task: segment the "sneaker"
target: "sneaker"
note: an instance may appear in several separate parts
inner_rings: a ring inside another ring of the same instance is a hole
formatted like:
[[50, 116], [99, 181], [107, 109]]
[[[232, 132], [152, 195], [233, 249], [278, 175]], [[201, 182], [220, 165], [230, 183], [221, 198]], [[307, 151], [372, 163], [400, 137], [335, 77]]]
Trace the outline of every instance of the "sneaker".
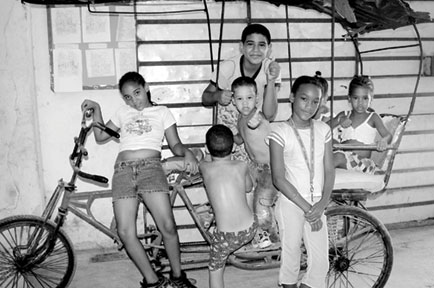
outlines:
[[260, 232], [255, 235], [255, 240], [252, 244], [254, 248], [259, 248], [261, 249], [266, 248], [272, 245], [269, 234], [267, 231], [262, 231], [264, 232]]
[[182, 288], [197, 288], [197, 287], [193, 285], [187, 277], [184, 271], [182, 271], [181, 274], [181, 276], [177, 278], [173, 277], [171, 273], [170, 277], [170, 281], [176, 286], [173, 287]]
[[158, 278], [159, 278], [157, 282], [152, 284], [147, 284], [145, 279], [142, 280], [144, 281], [140, 283], [141, 287], [142, 288], [174, 288], [178, 287], [167, 278], [165, 277], [160, 273], [157, 273]]

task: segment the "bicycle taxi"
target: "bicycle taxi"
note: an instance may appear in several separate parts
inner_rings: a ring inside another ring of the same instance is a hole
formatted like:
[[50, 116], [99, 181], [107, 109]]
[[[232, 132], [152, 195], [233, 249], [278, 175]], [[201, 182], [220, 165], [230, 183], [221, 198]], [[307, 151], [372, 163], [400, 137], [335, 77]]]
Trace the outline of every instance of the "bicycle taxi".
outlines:
[[[15, 216], [0, 220], [0, 287], [68, 287], [74, 274], [76, 262], [76, 258], [72, 244], [62, 227], [68, 212], [72, 213], [109, 237], [122, 248], [115, 225], [107, 226], [97, 220], [92, 213], [91, 207], [95, 200], [112, 196], [110, 190], [77, 193], [76, 181], [78, 177], [102, 183], [107, 183], [107, 178], [81, 171], [81, 164], [88, 154], [85, 145], [88, 134], [94, 124], [101, 129], [107, 129], [102, 123], [88, 124], [84, 113], [80, 132], [74, 143], [74, 149], [70, 156], [73, 172], [69, 181], [59, 180], [58, 184], [41, 216], [23, 215]], [[414, 95], [408, 114], [403, 116], [391, 115], [383, 115], [384, 122], [394, 136], [389, 150], [375, 156], [376, 164], [383, 172], [377, 175], [367, 175], [338, 169], [331, 204], [326, 211], [329, 234], [329, 255], [330, 267], [327, 287], [384, 287], [390, 275], [393, 262], [393, 250], [391, 238], [385, 226], [373, 215], [368, 212], [363, 204], [369, 198], [376, 197], [386, 190], [392, 170], [393, 162], [399, 146], [403, 132], [411, 114], [415, 99]], [[177, 210], [186, 208], [204, 241], [180, 244], [183, 255], [202, 253], [207, 256], [210, 231], [214, 228], [212, 210], [206, 200], [201, 203], [193, 203], [188, 194], [189, 189], [203, 189], [200, 176], [186, 174], [177, 170], [177, 160], [170, 160], [166, 162], [172, 189], [172, 202]], [[262, 249], [255, 248], [241, 250], [233, 254], [229, 260], [232, 265], [242, 269], [265, 269], [278, 267], [280, 260], [280, 248], [278, 244]], [[155, 265], [164, 269], [165, 262], [161, 236], [153, 224], [147, 222], [146, 208], [144, 211], [144, 232], [140, 237]], [[185, 265], [199, 263], [206, 266], [206, 259], [189, 257]], [[341, 149], [373, 149], [373, 147], [341, 147]], [[116, 132], [105, 130], [117, 137]], [[418, 91], [416, 82], [414, 94]]]
[[[27, 215], [13, 216], [0, 221], [0, 253], [3, 259], [0, 263], [1, 287], [67, 287], [74, 275], [76, 259], [72, 243], [62, 227], [68, 213], [72, 213], [109, 237], [122, 248], [114, 223], [109, 227], [98, 221], [92, 213], [92, 205], [96, 199], [111, 197], [110, 190], [87, 192], [78, 192], [75, 183], [78, 177], [106, 184], [108, 179], [102, 176], [85, 173], [80, 169], [82, 161], [88, 154], [84, 146], [88, 135], [94, 125], [116, 137], [120, 136], [100, 123], [86, 124], [85, 112], [79, 136], [75, 138], [74, 148], [70, 158], [74, 170], [69, 182], [60, 179], [58, 184], [41, 216]], [[326, 211], [330, 245], [329, 254], [330, 268], [328, 278], [328, 287], [383, 287], [391, 272], [393, 260], [393, 248], [389, 233], [383, 224], [366, 210], [363, 203], [366, 199], [384, 191], [390, 176], [393, 160], [403, 133], [407, 118], [388, 115], [384, 115], [386, 124], [394, 136], [390, 148], [376, 156], [379, 167], [383, 168], [384, 173], [377, 175], [369, 175], [345, 170], [337, 171], [335, 188], [332, 194], [332, 203]], [[187, 175], [178, 169], [182, 166], [182, 160], [174, 158], [166, 161], [164, 165], [167, 170], [172, 189], [171, 199], [175, 209], [187, 209], [204, 241], [180, 243], [184, 266], [205, 267], [207, 263], [208, 248], [214, 220], [211, 207], [206, 200], [200, 203], [192, 203], [187, 190], [194, 188], [203, 188], [200, 175]], [[230, 257], [229, 262], [236, 267], [243, 269], [266, 269], [278, 267], [280, 262], [280, 247], [278, 243], [263, 249], [259, 248], [240, 249]], [[165, 269], [166, 262], [160, 234], [152, 223], [148, 221], [147, 209], [143, 209], [144, 232], [140, 237], [150, 257], [158, 269]], [[361, 147], [366, 150], [373, 147]], [[339, 147], [344, 150], [350, 147]]]

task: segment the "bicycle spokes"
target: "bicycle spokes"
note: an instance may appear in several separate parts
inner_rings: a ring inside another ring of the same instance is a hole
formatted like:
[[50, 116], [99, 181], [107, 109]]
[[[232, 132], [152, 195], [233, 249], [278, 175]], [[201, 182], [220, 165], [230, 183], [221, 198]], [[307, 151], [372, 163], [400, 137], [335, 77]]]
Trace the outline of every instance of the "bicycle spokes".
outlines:
[[[75, 263], [72, 253], [72, 248], [62, 233], [59, 231], [59, 237], [53, 237], [55, 229], [55, 225], [50, 223], [44, 223], [41, 219], [31, 218], [26, 219], [20, 218], [0, 226], [0, 287], [10, 288], [15, 287], [29, 287], [38, 288], [65, 287], [72, 276], [73, 270]], [[51, 240], [53, 244], [48, 244]]]
[[327, 287], [340, 288], [338, 287], [377, 288], [383, 287], [390, 274], [392, 254], [392, 248], [389, 235], [384, 227], [371, 215], [364, 211], [348, 207], [335, 209], [328, 215], [329, 245], [329, 258], [330, 266]]

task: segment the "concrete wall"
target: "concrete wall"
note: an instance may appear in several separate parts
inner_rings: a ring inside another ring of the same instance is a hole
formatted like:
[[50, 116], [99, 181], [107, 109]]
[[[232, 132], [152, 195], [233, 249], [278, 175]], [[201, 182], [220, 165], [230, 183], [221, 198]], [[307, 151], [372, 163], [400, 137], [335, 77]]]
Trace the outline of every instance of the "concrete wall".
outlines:
[[44, 201], [43, 187], [43, 172], [40, 138], [40, 134], [34, 65], [32, 25], [30, 9], [25, 9], [19, 1], [2, 1], [2, 8], [0, 14], [1, 39], [0, 44], [0, 86], [2, 87], [0, 113], [1, 148], [0, 155], [0, 165], [1, 169], [0, 180], [1, 185], [0, 218], [23, 213], [37, 214], [41, 212], [41, 207]]
[[[50, 66], [47, 12], [45, 6], [25, 5], [15, 0], [3, 0], [0, 12], [0, 30], [5, 41], [0, 41], [0, 80], [2, 85], [1, 126], [2, 138], [0, 189], [0, 217], [23, 214], [39, 214], [61, 177], [68, 181], [72, 171], [68, 159], [73, 147], [73, 138], [79, 133], [81, 117], [80, 105], [85, 97], [100, 101], [106, 120], [122, 101], [117, 90], [91, 90], [67, 93], [54, 93], [50, 87]], [[190, 19], [196, 17], [189, 15], [177, 15], [159, 19], [143, 18], [142, 29], [144, 56], [140, 71], [150, 81], [154, 102], [171, 105], [180, 126], [180, 135], [186, 143], [195, 144], [201, 141], [203, 133], [212, 123], [211, 110], [200, 107], [200, 93], [206, 86], [210, 71], [209, 64], [191, 64], [209, 58], [206, 30], [203, 24], [173, 24], [172, 19]], [[367, 205], [378, 208], [373, 211], [386, 223], [404, 222], [414, 220], [422, 220], [434, 217], [434, 182], [432, 178], [434, 153], [432, 148], [434, 125], [434, 77], [422, 77], [415, 112], [402, 144], [403, 152], [396, 160], [396, 171], [392, 176], [390, 187], [386, 194]], [[367, 61], [364, 74], [378, 75], [375, 80], [377, 98], [373, 107], [379, 111], [403, 114], [407, 112], [411, 92], [414, 87], [417, 62], [392, 59], [388, 61]], [[330, 62], [318, 58], [330, 56], [330, 46], [321, 40], [304, 43], [303, 39], [330, 38], [330, 24], [292, 23], [290, 27], [291, 37], [296, 40], [292, 43], [292, 72], [295, 77], [301, 74], [312, 74], [316, 70], [322, 70], [325, 77], [330, 77]], [[279, 119], [285, 119], [290, 113], [286, 102], [290, 80], [285, 24], [270, 21], [269, 25], [274, 41], [273, 54], [281, 62], [284, 84], [280, 96]], [[111, 177], [113, 164], [117, 151], [117, 144], [112, 141], [103, 145], [97, 145], [91, 136], [87, 144], [89, 156], [83, 165], [83, 171]], [[113, 247], [112, 241], [86, 224], [70, 214], [65, 227], [77, 249], [100, 247]], [[231, 39], [224, 47], [222, 58], [237, 52], [237, 44], [240, 33], [245, 23], [245, 3], [234, 3], [227, 10], [228, 22], [225, 26], [225, 39]], [[336, 62], [334, 95], [338, 95], [335, 110], [347, 109], [344, 97], [346, 90], [340, 85], [346, 85], [354, 72], [354, 60]], [[254, 6], [252, 13], [254, 19], [282, 19], [285, 14], [284, 8], [262, 2], [252, 2]], [[103, 223], [109, 225], [112, 218], [112, 210], [110, 198], [96, 200], [91, 211]], [[434, 57], [433, 24], [420, 24], [426, 55]], [[365, 37], [415, 37], [411, 26], [395, 30], [370, 33]], [[290, 7], [290, 19], [330, 19], [316, 12]], [[220, 3], [210, 3], [213, 40], [218, 39], [219, 31]], [[339, 57], [355, 57], [351, 43], [338, 42], [335, 50]], [[427, 11], [434, 15], [434, 1], [411, 1], [411, 5], [417, 11]], [[408, 55], [413, 58], [419, 52], [415, 48], [397, 52], [385, 52], [379, 56], [390, 57]], [[100, 187], [80, 180], [76, 183], [80, 191], [103, 190], [111, 187]], [[179, 224], [190, 222], [181, 212], [176, 211], [176, 216]], [[202, 41], [189, 48], [191, 35]], [[192, 238], [191, 232], [181, 231], [181, 239]], [[187, 65], [170, 65], [173, 60], [184, 60]], [[362, 45], [369, 46], [379, 45], [377, 41], [367, 41]], [[214, 44], [214, 55], [216, 59], [218, 45]], [[146, 65], [146, 61], [154, 61], [162, 63]], [[197, 199], [203, 199], [203, 193], [198, 193]], [[338, 35], [344, 32], [337, 26]], [[389, 77], [396, 74], [404, 74], [399, 77]], [[303, 60], [307, 55], [313, 59]], [[152, 21], [158, 25], [149, 26]]]

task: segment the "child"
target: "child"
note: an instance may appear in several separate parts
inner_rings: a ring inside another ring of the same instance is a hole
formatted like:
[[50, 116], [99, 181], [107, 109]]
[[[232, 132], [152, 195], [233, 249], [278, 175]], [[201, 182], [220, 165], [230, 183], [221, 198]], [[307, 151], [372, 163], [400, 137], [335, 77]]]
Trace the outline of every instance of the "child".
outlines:
[[271, 131], [269, 122], [260, 110], [256, 108], [257, 96], [257, 87], [255, 82], [252, 78], [243, 76], [234, 80], [232, 84], [233, 102], [239, 113], [238, 128], [239, 134], [235, 136], [235, 141], [238, 144], [244, 143], [246, 151], [250, 159], [249, 164], [250, 172], [255, 180], [256, 184], [253, 195], [253, 211], [258, 222], [259, 229], [256, 237], [252, 244], [257, 248], [264, 248], [269, 246], [274, 242], [278, 242], [279, 240], [274, 214], [274, 204], [277, 194], [271, 180], [271, 173], [269, 165], [270, 160], [268, 147], [266, 144], [265, 139]]
[[324, 211], [328, 203], [332, 189], [335, 175], [333, 163], [331, 134], [330, 127], [324, 122], [312, 119], [321, 101], [321, 85], [315, 77], [301, 76], [294, 81], [289, 99], [292, 104], [292, 117], [286, 122], [276, 124], [267, 138], [269, 142], [272, 177], [274, 184], [281, 194], [276, 203], [276, 217], [278, 222], [282, 248], [279, 282], [284, 288], [296, 288], [299, 277], [301, 246], [302, 240], [306, 248], [308, 269], [302, 278], [300, 287], [304, 288], [309, 287], [321, 288], [325, 287], [325, 281], [329, 266], [328, 255], [328, 236]]
[[[348, 99], [352, 107], [351, 112], [345, 111], [340, 112], [332, 121], [332, 129], [340, 125], [341, 134], [339, 135], [342, 144], [357, 145], [364, 144], [376, 144], [378, 152], [379, 151], [384, 151], [392, 138], [392, 134], [388, 131], [379, 115], [373, 111], [370, 107], [374, 94], [374, 88], [373, 83], [369, 76], [354, 76], [349, 85]], [[372, 174], [376, 171], [376, 166], [374, 160], [370, 159], [372, 150], [354, 150], [352, 151], [335, 151], [334, 156], [335, 168], [340, 168], [359, 171], [365, 173]], [[378, 131], [382, 138], [376, 143], [374, 142]]]
[[249, 172], [247, 164], [241, 161], [231, 160], [231, 153], [233, 146], [233, 134], [229, 128], [223, 125], [215, 125], [209, 129], [206, 135], [206, 145], [211, 155], [212, 161], [203, 161], [200, 165], [200, 169], [208, 198], [213, 209], [216, 221], [216, 228], [213, 232], [210, 254], [209, 271], [209, 283], [211, 288], [220, 288], [224, 287], [224, 283], [223, 276], [225, 264], [229, 254], [251, 241], [255, 234], [257, 226], [252, 213], [248, 205], [245, 193], [251, 191], [253, 184]]
[[[121, 106], [112, 118], [105, 125], [115, 131], [120, 131], [120, 151], [116, 160], [112, 186], [114, 212], [119, 236], [126, 249], [128, 255], [143, 276], [141, 287], [194, 287], [181, 269], [179, 243], [174, 217], [169, 197], [169, 186], [161, 164], [161, 149], [163, 139], [165, 136], [173, 155], [184, 156], [184, 165], [186, 170], [192, 173], [198, 172], [198, 165], [193, 153], [182, 144], [179, 138], [175, 121], [173, 116], [166, 106], [158, 106], [151, 102], [151, 96], [148, 85], [140, 74], [136, 72], [128, 72], [119, 79], [119, 88], [126, 105]], [[159, 230], [162, 234], [164, 243], [171, 267], [170, 280], [166, 278], [161, 274], [154, 271], [145, 251], [137, 236], [136, 225], [139, 200], [143, 201], [152, 215]], [[83, 110], [94, 109], [93, 120], [104, 124], [99, 103], [85, 99], [81, 106]], [[107, 133], [99, 129], [93, 130], [97, 142], [105, 141], [111, 137]]]
[[[238, 114], [237, 110], [231, 102], [232, 97], [231, 86], [233, 80], [241, 76], [251, 77], [256, 81], [258, 89], [258, 102], [255, 106], [263, 112], [266, 119], [272, 120], [277, 113], [277, 93], [281, 83], [280, 74], [280, 66], [276, 61], [269, 59], [271, 52], [271, 38], [269, 30], [264, 26], [260, 24], [250, 24], [244, 28], [241, 36], [240, 49], [241, 54], [221, 62], [219, 68], [219, 74], [217, 78], [217, 71], [213, 73], [212, 78], [209, 84], [202, 94], [202, 103], [206, 106], [211, 106], [217, 104], [217, 123], [225, 125], [231, 129], [235, 135], [237, 132], [236, 126]], [[234, 155], [236, 159], [246, 160], [247, 156], [242, 146], [237, 146]]]

